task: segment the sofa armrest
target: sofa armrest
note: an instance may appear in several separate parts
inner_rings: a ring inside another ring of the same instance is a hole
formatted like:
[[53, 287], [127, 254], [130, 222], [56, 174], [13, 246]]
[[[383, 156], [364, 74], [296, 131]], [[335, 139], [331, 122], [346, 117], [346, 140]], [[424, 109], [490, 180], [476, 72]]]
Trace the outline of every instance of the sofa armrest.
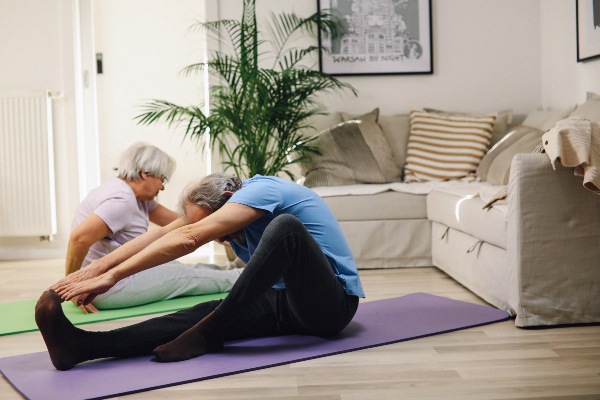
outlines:
[[517, 313], [516, 326], [554, 325], [577, 323], [600, 322], [600, 228], [600, 196], [582, 187], [582, 177], [573, 175], [573, 169], [559, 166], [554, 171], [547, 154], [519, 154], [512, 160], [508, 191], [509, 208], [507, 225], [509, 264], [509, 305]]

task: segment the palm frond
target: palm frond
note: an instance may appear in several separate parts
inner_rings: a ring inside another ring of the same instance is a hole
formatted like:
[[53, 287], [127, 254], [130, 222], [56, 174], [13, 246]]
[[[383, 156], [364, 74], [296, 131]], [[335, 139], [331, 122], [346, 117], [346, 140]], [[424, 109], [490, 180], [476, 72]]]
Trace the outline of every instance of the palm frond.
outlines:
[[[267, 25], [267, 32], [269, 32], [270, 42], [276, 52], [274, 59], [274, 65], [282, 64], [282, 58], [285, 58], [284, 54], [292, 50], [290, 47], [290, 43], [306, 35], [313, 36], [320, 30], [322, 35], [326, 37], [330, 36], [337, 37], [341, 31], [342, 25], [341, 20], [327, 11], [319, 11], [306, 18], [301, 18], [293, 13], [282, 13], [278, 15], [271, 13], [271, 23]], [[315, 50], [308, 47], [296, 53], [302, 57], [296, 58], [296, 62], [290, 63], [293, 67], [296, 63]], [[316, 50], [320, 47], [314, 46]]]

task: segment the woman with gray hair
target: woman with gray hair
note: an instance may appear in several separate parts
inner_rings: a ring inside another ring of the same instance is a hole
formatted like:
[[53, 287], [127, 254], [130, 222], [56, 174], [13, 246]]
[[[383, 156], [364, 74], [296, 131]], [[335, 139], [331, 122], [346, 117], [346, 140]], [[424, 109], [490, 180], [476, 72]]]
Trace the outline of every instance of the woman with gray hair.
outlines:
[[[118, 175], [91, 191], [79, 206], [73, 219], [66, 260], [66, 275], [73, 273], [110, 253], [131, 240], [145, 233], [150, 221], [162, 227], [178, 219], [178, 214], [158, 203], [155, 199], [175, 170], [176, 163], [170, 156], [155, 146], [138, 141], [128, 148], [122, 155], [119, 162]], [[181, 296], [216, 293], [229, 291], [241, 273], [240, 269], [221, 270], [218, 266], [211, 264], [184, 264], [176, 259], [152, 269], [135, 274], [121, 281], [110, 290], [97, 297], [92, 304], [81, 307], [84, 312], [95, 312], [100, 309], [123, 308]]]

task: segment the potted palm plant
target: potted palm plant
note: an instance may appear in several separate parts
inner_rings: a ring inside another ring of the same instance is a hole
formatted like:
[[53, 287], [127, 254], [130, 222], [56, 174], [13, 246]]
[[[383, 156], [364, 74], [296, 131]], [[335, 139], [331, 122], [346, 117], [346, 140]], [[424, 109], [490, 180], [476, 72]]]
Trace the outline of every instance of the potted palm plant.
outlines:
[[226, 170], [230, 169], [242, 179], [256, 174], [267, 175], [285, 174], [291, 179], [296, 179], [290, 165], [304, 160], [304, 154], [318, 151], [311, 144], [313, 138], [306, 133], [315, 129], [311, 122], [314, 116], [325, 113], [322, 106], [315, 100], [316, 94], [327, 91], [346, 90], [356, 93], [350, 85], [314, 69], [314, 55], [318, 53], [320, 47], [312, 45], [298, 47], [296, 43], [308, 34], [314, 36], [320, 30], [323, 35], [337, 35], [341, 24], [326, 11], [319, 11], [306, 18], [301, 18], [293, 13], [272, 14], [266, 30], [260, 30], [256, 17], [255, 0], [244, 0], [241, 20], [223, 20], [197, 23], [193, 26], [231, 41], [232, 53], [214, 52], [206, 63], [195, 63], [184, 68], [183, 73], [190, 74], [201, 72], [206, 69], [218, 79], [218, 83], [210, 88], [210, 113], [203, 112], [201, 106], [180, 106], [164, 100], [153, 100], [144, 105], [144, 112], [136, 117], [139, 124], [152, 124], [160, 121], [172, 125], [184, 125], [186, 134], [206, 146], [205, 133], [209, 130], [208, 141], [210, 147], [219, 150]]

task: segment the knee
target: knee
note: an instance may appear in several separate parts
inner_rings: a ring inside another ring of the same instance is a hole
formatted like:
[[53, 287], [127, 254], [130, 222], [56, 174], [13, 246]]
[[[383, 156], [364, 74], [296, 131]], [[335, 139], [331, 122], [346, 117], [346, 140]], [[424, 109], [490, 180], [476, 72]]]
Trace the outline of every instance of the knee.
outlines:
[[283, 237], [297, 237], [303, 232], [307, 232], [306, 228], [303, 225], [295, 216], [288, 214], [283, 214], [276, 217], [270, 222], [265, 230], [261, 241], [275, 241], [278, 243]]
[[272, 230], [275, 236], [279, 236], [283, 237], [284, 235], [291, 234], [295, 237], [301, 235], [308, 234], [307, 230], [300, 220], [296, 217], [290, 214], [282, 214], [273, 219], [269, 224], [268, 229]]
[[269, 225], [271, 225], [275, 228], [280, 228], [285, 229], [288, 231], [298, 229], [304, 229], [304, 225], [301, 223], [299, 219], [294, 216], [290, 214], [283, 214], [274, 218]]

